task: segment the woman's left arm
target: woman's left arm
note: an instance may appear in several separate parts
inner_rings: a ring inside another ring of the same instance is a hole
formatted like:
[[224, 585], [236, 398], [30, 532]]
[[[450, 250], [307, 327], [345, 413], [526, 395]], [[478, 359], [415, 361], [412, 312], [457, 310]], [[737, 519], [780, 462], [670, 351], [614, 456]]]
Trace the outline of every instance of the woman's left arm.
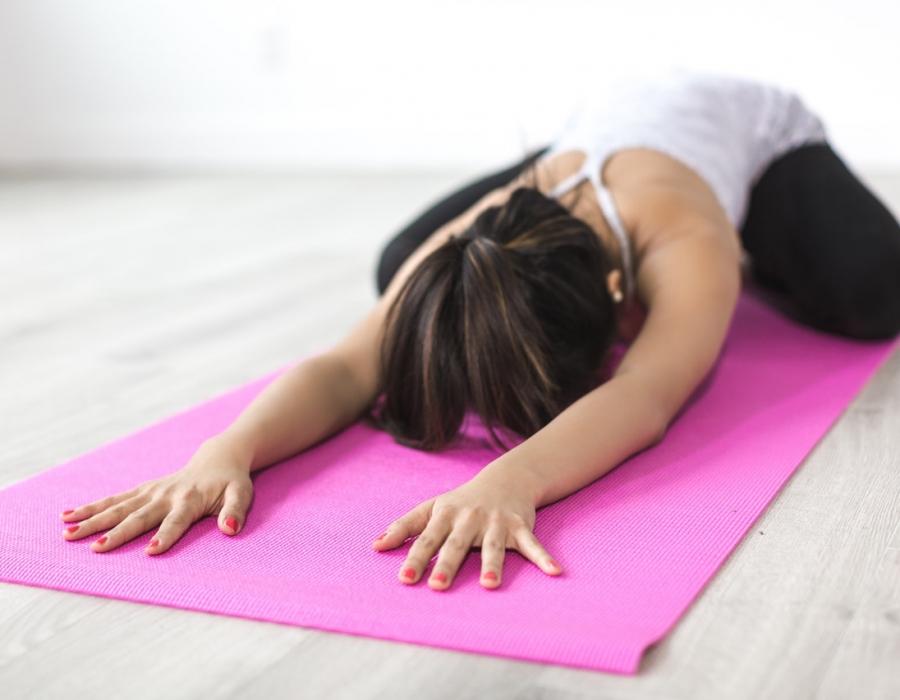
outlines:
[[577, 400], [534, 435], [506, 453], [488, 468], [508, 471], [504, 459], [534, 479], [538, 494], [537, 507], [551, 503], [596, 480], [630, 455], [660, 441], [672, 421], [717, 361], [731, 322], [740, 291], [741, 275], [738, 254], [720, 231], [701, 231], [673, 240], [648, 257], [642, 265], [649, 312], [636, 339], [632, 342], [611, 379]]
[[670, 422], [715, 363], [728, 329], [740, 290], [740, 259], [720, 232], [699, 231], [694, 235], [671, 240], [641, 264], [649, 311], [642, 328], [609, 380], [575, 401], [540, 430], [487, 465], [476, 476], [458, 488], [424, 502], [390, 525], [385, 534], [372, 545], [381, 551], [398, 547], [409, 537], [417, 535], [398, 576], [405, 583], [416, 583], [439, 548], [438, 556], [428, 584], [439, 591], [448, 587], [471, 547], [482, 547], [482, 586], [498, 587], [505, 549], [514, 548], [551, 576], [562, 571], [532, 533], [536, 509], [566, 496], [601, 477], [631, 455], [661, 441]]

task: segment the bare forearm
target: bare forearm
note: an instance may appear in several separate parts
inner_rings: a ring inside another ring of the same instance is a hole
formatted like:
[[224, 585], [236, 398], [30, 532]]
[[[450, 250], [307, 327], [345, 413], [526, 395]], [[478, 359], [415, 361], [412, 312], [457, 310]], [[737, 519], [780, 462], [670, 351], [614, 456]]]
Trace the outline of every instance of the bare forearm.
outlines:
[[224, 441], [245, 457], [250, 472], [268, 466], [296, 454], [345, 427], [356, 419], [364, 406], [348, 372], [340, 359], [328, 354], [322, 354], [304, 360], [288, 370], [268, 385], [224, 432], [215, 437], [213, 441]]
[[496, 460], [482, 471], [500, 474], [501, 478], [529, 482], [524, 485], [530, 490], [538, 507], [554, 502], [576, 491], [605, 474], [633, 454], [659, 441], [665, 431], [658, 409], [637, 381], [625, 373], [609, 380], [574, 402], [543, 428]]

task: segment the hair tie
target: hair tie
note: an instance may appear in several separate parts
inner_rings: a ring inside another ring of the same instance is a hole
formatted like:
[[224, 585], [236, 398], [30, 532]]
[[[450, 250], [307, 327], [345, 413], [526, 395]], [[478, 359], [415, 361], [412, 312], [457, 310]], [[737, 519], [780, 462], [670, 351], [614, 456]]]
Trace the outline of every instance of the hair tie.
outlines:
[[466, 232], [453, 236], [454, 240], [458, 241], [459, 249], [463, 251], [471, 244], [477, 240], [479, 245], [490, 246], [500, 249], [504, 248], [499, 242], [494, 239], [485, 236], [467, 232]]
[[476, 235], [471, 238], [472, 241], [478, 241], [482, 245], [496, 248], [497, 249], [502, 249], [502, 245], [497, 241], [495, 239], [484, 236], [480, 236]]

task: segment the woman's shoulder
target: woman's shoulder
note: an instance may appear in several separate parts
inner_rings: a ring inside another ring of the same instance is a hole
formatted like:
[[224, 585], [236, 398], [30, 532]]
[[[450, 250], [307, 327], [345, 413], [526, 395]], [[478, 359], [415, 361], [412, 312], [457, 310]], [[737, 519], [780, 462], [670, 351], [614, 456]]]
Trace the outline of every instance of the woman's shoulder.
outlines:
[[[630, 147], [620, 149], [608, 157], [599, 176], [614, 199], [619, 215], [635, 249], [636, 261], [640, 260], [643, 253], [676, 233], [679, 228], [667, 224], [688, 219], [695, 225], [706, 227], [719, 227], [729, 234], [731, 228], [726, 215], [709, 185], [700, 175], [679, 160], [664, 152], [649, 147]], [[520, 175], [521, 184], [537, 181], [540, 191], [548, 193], [559, 183], [582, 167], [586, 156], [582, 150], [565, 150], [550, 154], [536, 161], [536, 172], [532, 175]], [[593, 209], [600, 210], [595, 206], [584, 211], [589, 218]]]

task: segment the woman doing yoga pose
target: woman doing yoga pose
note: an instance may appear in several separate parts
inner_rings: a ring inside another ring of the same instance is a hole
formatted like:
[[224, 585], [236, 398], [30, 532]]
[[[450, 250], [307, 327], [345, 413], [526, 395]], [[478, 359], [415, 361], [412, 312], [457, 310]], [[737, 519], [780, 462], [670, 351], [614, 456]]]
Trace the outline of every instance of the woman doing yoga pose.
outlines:
[[[900, 331], [900, 225], [876, 196], [850, 171], [829, 144], [822, 121], [792, 92], [775, 86], [727, 76], [676, 71], [662, 77], [624, 84], [584, 103], [550, 143], [514, 165], [482, 177], [436, 202], [386, 243], [377, 266], [378, 302], [329, 352], [306, 359], [272, 382], [225, 431], [205, 441], [186, 465], [174, 473], [63, 513], [71, 541], [109, 529], [91, 548], [104, 553], [158, 526], [146, 552], [164, 553], [201, 517], [216, 516], [221, 531], [232, 536], [245, 524], [253, 493], [250, 472], [289, 458], [361, 418], [390, 432], [400, 443], [427, 451], [453, 445], [467, 411], [475, 411], [503, 452], [469, 481], [418, 505], [391, 524], [371, 546], [383, 552], [416, 537], [397, 575], [402, 583], [417, 583], [436, 554], [428, 586], [446, 590], [472, 546], [481, 548], [481, 585], [499, 587], [505, 550], [515, 549], [551, 576], [562, 570], [533, 535], [536, 510], [589, 484], [634, 453], [657, 443], [720, 354], [741, 291], [741, 264], [749, 259], [754, 278], [795, 320], [817, 330], [863, 340], [892, 338]], [[630, 344], [610, 377], [601, 371], [617, 338]], [[524, 439], [510, 449], [494, 429], [507, 429]]]

